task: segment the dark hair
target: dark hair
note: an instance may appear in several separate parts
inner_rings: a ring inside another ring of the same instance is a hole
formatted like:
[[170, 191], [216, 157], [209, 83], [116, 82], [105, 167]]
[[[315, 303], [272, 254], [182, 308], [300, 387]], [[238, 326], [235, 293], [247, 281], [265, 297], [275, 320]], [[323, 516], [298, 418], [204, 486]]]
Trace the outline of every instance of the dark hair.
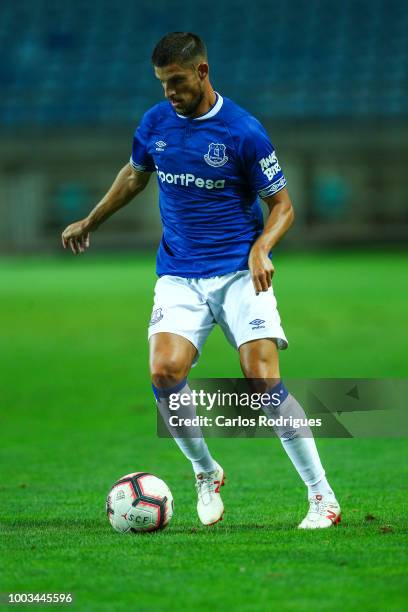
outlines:
[[207, 50], [203, 41], [195, 34], [188, 32], [173, 32], [164, 36], [157, 44], [154, 49], [151, 60], [154, 66], [163, 67], [175, 63], [182, 64], [190, 62], [199, 57], [207, 58]]

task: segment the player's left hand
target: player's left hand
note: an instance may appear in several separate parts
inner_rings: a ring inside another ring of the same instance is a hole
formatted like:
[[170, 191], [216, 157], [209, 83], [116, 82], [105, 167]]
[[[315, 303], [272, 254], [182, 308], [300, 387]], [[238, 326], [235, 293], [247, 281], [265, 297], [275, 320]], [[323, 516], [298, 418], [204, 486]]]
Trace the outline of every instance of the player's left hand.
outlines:
[[248, 264], [252, 279], [255, 291], [257, 295], [261, 292], [266, 292], [271, 287], [273, 274], [274, 274], [274, 267], [268, 255], [265, 251], [264, 247], [256, 243], [255, 243], [252, 248], [249, 255]]

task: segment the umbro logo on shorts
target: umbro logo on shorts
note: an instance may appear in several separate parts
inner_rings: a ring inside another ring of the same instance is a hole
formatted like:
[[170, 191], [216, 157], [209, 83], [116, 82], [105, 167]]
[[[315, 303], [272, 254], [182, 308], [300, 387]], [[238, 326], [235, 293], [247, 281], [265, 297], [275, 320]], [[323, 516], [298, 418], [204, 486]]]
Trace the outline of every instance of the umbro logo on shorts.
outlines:
[[162, 308], [156, 308], [158, 309], [153, 310], [149, 324], [149, 326], [153, 325], [159, 322], [163, 317], [163, 315]]
[[260, 329], [265, 328], [265, 325], [261, 325], [266, 322], [264, 321], [266, 320], [258, 319], [254, 319], [248, 324], [253, 325], [252, 330]]

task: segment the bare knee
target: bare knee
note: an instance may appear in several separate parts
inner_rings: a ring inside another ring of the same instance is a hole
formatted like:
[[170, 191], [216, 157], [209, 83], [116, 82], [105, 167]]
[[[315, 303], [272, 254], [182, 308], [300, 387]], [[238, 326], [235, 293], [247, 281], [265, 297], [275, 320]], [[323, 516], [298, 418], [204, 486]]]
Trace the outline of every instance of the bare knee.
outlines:
[[250, 378], [268, 378], [271, 374], [269, 361], [263, 357], [259, 357], [259, 358], [255, 360], [251, 360], [241, 359], [241, 367], [245, 377]]
[[152, 336], [150, 340], [150, 366], [151, 378], [154, 385], [159, 388], [167, 388], [176, 385], [187, 377], [197, 350], [189, 341], [182, 337], [169, 333], [164, 332]]
[[163, 388], [170, 387], [182, 381], [188, 375], [188, 369], [185, 364], [181, 360], [171, 356], [164, 359], [159, 355], [151, 361], [151, 378], [153, 383], [156, 387]]

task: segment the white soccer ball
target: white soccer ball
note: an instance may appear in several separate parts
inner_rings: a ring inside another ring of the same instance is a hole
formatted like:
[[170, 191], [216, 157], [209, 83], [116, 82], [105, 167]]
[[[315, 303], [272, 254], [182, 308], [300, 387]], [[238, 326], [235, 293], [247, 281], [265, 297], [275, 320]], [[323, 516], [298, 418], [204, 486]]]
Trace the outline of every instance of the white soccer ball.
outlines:
[[124, 476], [114, 483], [108, 494], [106, 502], [106, 509], [109, 521], [113, 529], [121, 533], [131, 532], [136, 533], [152, 531], [162, 529], [171, 521], [174, 505], [172, 493], [164, 481], [149, 473], [143, 472], [135, 472]]

